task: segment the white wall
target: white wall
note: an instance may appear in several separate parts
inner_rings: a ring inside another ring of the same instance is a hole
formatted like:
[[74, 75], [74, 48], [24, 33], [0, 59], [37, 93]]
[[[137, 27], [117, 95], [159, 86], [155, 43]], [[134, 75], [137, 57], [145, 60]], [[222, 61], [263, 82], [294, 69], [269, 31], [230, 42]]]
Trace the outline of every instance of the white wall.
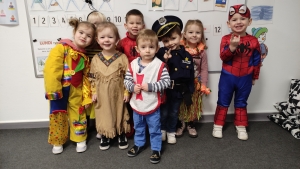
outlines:
[[[19, 18], [19, 25], [14, 27], [0, 25], [0, 59], [1, 57], [0, 66], [0, 91], [1, 95], [0, 100], [0, 123], [36, 122], [44, 121], [48, 121], [48, 102], [44, 99], [43, 78], [35, 78], [34, 71], [27, 20], [24, 1], [18, 0], [17, 2]], [[267, 44], [269, 48], [269, 54], [265, 61], [261, 71], [260, 79], [253, 88], [249, 99], [248, 113], [265, 113], [276, 112], [272, 105], [278, 101], [283, 101], [287, 99], [290, 79], [295, 78], [300, 78], [300, 56], [300, 35], [299, 31], [300, 23], [300, 10], [298, 9], [300, 5], [300, 0], [294, 0], [286, 1], [280, 0], [275, 0], [274, 15], [274, 21], [271, 30], [269, 28]], [[217, 98], [219, 74], [209, 74], [209, 85], [213, 92], [209, 97], [204, 98], [204, 115], [209, 115], [214, 114]]]

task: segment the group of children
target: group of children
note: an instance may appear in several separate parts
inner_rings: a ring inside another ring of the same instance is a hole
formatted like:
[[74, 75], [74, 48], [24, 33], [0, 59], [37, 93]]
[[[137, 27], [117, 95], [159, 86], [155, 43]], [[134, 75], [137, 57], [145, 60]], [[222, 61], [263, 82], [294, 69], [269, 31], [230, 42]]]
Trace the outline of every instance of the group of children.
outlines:
[[[74, 27], [73, 34], [75, 40], [62, 40], [51, 50], [44, 69], [46, 97], [50, 102], [50, 122], [48, 142], [53, 146], [52, 153], [57, 154], [62, 153], [64, 144], [68, 138], [68, 129], [70, 133], [70, 140], [77, 143], [76, 152], [82, 152], [86, 151], [87, 125], [87, 116], [96, 121], [97, 138], [101, 139], [99, 148], [106, 151], [110, 146], [110, 140], [117, 136], [120, 150], [128, 148], [127, 134], [132, 132], [132, 123], [134, 127], [134, 146], [126, 153], [130, 157], [134, 157], [145, 149], [146, 137], [146, 131], [148, 127], [152, 153], [150, 157], [151, 164], [160, 162], [162, 142], [166, 140], [170, 144], [176, 144], [176, 137], [182, 136], [186, 127], [190, 137], [194, 138], [198, 135], [195, 129], [195, 121], [199, 120], [202, 112], [202, 96], [210, 93], [207, 87], [208, 68], [203, 23], [199, 20], [188, 20], [184, 28], [181, 19], [175, 16], [164, 16], [155, 21], [152, 26], [152, 30], [145, 28], [143, 14], [138, 10], [134, 9], [127, 12], [125, 27], [127, 31], [125, 38], [121, 40], [116, 26], [112, 23], [106, 21], [104, 15], [96, 11], [89, 14], [86, 22], [80, 22], [76, 19], [70, 19], [70, 25]], [[235, 94], [235, 123], [239, 139], [247, 140], [248, 136], [245, 128], [248, 124], [246, 107], [252, 84], [258, 79], [261, 61], [259, 44], [256, 38], [246, 33], [246, 29], [251, 23], [250, 10], [244, 5], [231, 6], [227, 23], [233, 32], [223, 37], [221, 42], [220, 55], [223, 62], [219, 85], [218, 99], [212, 135], [217, 138], [222, 138], [222, 130], [233, 93]], [[165, 46], [159, 47], [159, 40]], [[92, 58], [90, 63], [88, 56]]]

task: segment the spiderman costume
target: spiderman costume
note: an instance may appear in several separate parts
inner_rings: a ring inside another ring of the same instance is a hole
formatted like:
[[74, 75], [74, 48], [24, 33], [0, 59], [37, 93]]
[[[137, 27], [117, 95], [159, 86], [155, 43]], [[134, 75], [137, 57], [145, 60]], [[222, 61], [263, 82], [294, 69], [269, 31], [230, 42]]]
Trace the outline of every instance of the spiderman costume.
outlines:
[[223, 62], [221, 74], [219, 82], [219, 88], [217, 106], [215, 114], [214, 123], [217, 125], [224, 126], [229, 105], [231, 101], [234, 93], [235, 99], [234, 97], [235, 117], [234, 124], [237, 126], [248, 126], [248, 121], [246, 105], [247, 107], [247, 100], [251, 91], [252, 85], [252, 80], [255, 80], [259, 78], [261, 59], [260, 48], [258, 40], [253, 36], [247, 34], [246, 36], [240, 37], [240, 42], [237, 48], [234, 52], [231, 52], [229, 48], [230, 40], [232, 35], [228, 34], [223, 37], [221, 42], [220, 49], [220, 57]]

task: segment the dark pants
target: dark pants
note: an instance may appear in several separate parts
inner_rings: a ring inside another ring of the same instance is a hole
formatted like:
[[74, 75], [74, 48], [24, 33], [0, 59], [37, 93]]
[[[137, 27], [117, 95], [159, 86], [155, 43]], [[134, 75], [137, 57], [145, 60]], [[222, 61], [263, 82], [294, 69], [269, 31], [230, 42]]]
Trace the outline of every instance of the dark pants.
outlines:
[[183, 97], [181, 93], [172, 89], [167, 89], [166, 91], [167, 97], [167, 101], [166, 103], [161, 105], [161, 130], [165, 130], [170, 133], [175, 132], [176, 132], [176, 127], [178, 118], [178, 114], [180, 105], [183, 100]]

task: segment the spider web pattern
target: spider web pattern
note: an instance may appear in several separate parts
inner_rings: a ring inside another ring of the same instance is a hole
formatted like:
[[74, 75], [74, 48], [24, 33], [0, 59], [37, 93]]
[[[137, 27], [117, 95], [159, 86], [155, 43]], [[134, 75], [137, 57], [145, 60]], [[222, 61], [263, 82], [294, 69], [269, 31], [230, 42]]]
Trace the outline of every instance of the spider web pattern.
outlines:
[[223, 69], [232, 74], [235, 76], [239, 77], [254, 73], [255, 78], [259, 73], [259, 69], [257, 75], [257, 67], [260, 67], [260, 51], [259, 44], [256, 38], [250, 35], [246, 35], [246, 36], [240, 38], [240, 43], [235, 52], [233, 53], [230, 52], [229, 47], [231, 35], [231, 34], [227, 35], [222, 38], [221, 47], [221, 57], [223, 61]]

